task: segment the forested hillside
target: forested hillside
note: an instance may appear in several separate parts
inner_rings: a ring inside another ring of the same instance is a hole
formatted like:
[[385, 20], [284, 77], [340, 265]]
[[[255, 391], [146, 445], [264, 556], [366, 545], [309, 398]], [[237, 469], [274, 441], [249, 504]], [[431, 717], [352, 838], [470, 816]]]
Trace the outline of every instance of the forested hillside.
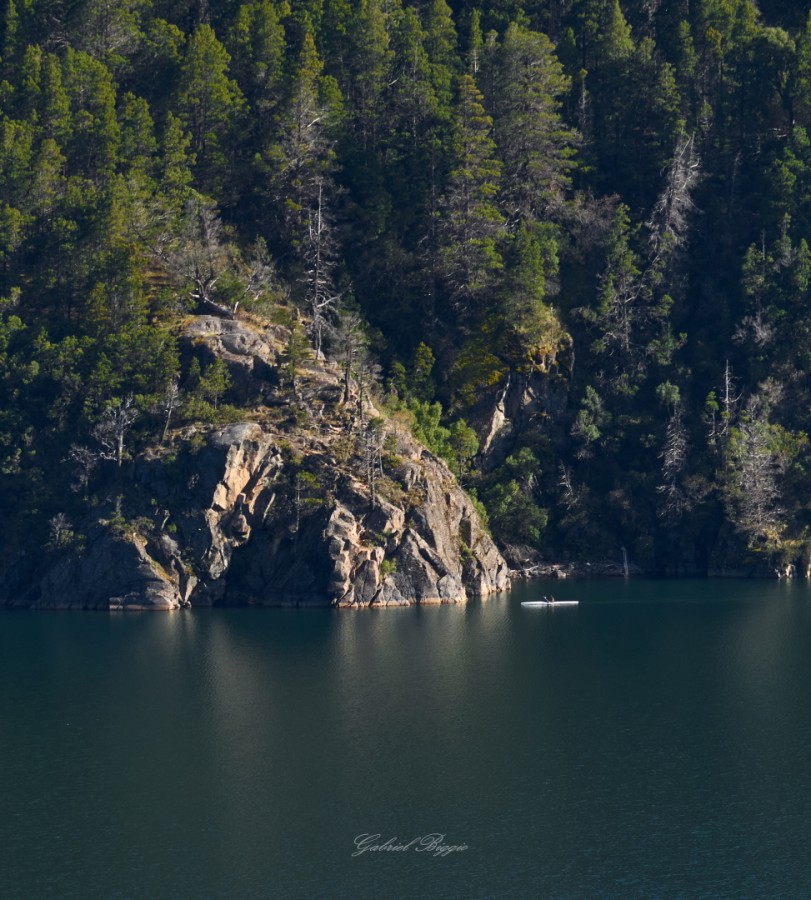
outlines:
[[340, 362], [355, 392], [374, 394], [384, 415], [398, 418], [449, 465], [486, 512], [496, 540], [572, 559], [619, 558], [622, 546], [643, 567], [682, 572], [807, 560], [811, 551], [811, 94], [811, 20], [798, 0], [564, 0], [246, 0], [7, 0], [0, 32], [0, 491], [3, 515], [2, 566], [28, 554], [82, 549], [81, 521], [91, 507], [126, 493], [135, 454], [176, 440], [184, 425], [262, 418], [262, 397], [246, 395], [222, 361], [181, 353], [177, 337], [190, 316], [202, 313], [277, 326], [288, 344], [276, 376], [302, 418], [310, 401], [297, 390], [297, 369], [307, 357]]

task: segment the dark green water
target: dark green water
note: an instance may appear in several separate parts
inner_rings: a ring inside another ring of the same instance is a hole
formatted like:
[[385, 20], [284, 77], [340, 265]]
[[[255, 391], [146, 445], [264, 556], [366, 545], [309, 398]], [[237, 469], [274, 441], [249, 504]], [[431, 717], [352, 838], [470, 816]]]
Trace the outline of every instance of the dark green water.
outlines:
[[[519, 603], [551, 588], [536, 584], [470, 607], [369, 611], [202, 611], [166, 615], [7, 613], [0, 618], [0, 898], [156, 898], [496, 898], [811, 897], [811, 590], [805, 585], [738, 581], [609, 581], [555, 584], [556, 595], [581, 599], [578, 608], [524, 611]], [[442, 856], [417, 851], [351, 853], [363, 832], [407, 842], [434, 832], [465, 849]]]

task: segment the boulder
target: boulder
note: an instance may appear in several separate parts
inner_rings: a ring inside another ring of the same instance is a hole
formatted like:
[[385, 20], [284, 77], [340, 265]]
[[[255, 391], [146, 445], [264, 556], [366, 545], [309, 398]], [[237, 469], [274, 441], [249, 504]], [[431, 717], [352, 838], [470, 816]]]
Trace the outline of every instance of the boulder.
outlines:
[[145, 542], [134, 534], [115, 534], [101, 521], [91, 531], [87, 551], [83, 556], [66, 558], [46, 572], [40, 583], [39, 596], [33, 604], [33, 608], [136, 610], [172, 610], [185, 604], [178, 574], [168, 571], [148, 553]]

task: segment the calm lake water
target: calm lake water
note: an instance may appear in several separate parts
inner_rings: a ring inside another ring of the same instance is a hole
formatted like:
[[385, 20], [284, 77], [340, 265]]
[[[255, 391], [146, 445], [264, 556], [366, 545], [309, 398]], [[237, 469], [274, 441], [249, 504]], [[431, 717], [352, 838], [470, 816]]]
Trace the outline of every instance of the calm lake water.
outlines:
[[[0, 617], [0, 898], [518, 898], [811, 897], [811, 589], [803, 582], [615, 581], [531, 584], [480, 605], [353, 612], [322, 610], [193, 611], [174, 614], [8, 613]], [[402, 845], [435, 833], [444, 845], [468, 847], [441, 856], [415, 843], [409, 850], [353, 852], [363, 833]], [[553, 589], [558, 597], [581, 599], [577, 608], [526, 610], [519, 603]]]

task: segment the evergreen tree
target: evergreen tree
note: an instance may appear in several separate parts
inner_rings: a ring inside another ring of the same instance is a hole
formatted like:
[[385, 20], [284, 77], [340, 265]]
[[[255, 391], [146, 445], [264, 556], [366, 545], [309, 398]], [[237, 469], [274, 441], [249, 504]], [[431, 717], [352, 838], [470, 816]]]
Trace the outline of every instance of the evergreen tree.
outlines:
[[[64, 64], [64, 83], [71, 107], [72, 128], [70, 137], [66, 143], [67, 154], [73, 165], [73, 171], [99, 184], [107, 182], [115, 171], [120, 143], [120, 129], [117, 118], [115, 86], [109, 71], [103, 64], [86, 53], [68, 48]], [[52, 96], [54, 105], [58, 100], [57, 84], [55, 80]]]
[[451, 8], [445, 0], [429, 0], [424, 16], [426, 37], [425, 48], [430, 63], [433, 85], [440, 103], [446, 104], [451, 100], [453, 74], [457, 66], [457, 50], [458, 38]]
[[471, 75], [467, 74], [459, 78], [457, 102], [454, 114], [453, 160], [447, 190], [440, 203], [438, 221], [440, 268], [445, 287], [453, 307], [460, 313], [467, 313], [492, 284], [493, 275], [503, 266], [497, 243], [503, 233], [504, 219], [494, 203], [498, 193], [501, 165], [495, 157], [495, 144], [491, 136], [492, 121], [482, 105], [483, 99]]
[[203, 190], [224, 199], [223, 193], [233, 176], [229, 170], [235, 160], [235, 136], [243, 119], [245, 100], [237, 84], [229, 76], [230, 55], [219, 41], [210, 25], [201, 23], [190, 36], [181, 70], [176, 101], [183, 122], [192, 137], [191, 149], [196, 159], [195, 169]]
[[489, 80], [493, 87], [493, 96], [488, 98], [494, 116], [495, 136], [504, 166], [501, 197], [512, 223], [541, 221], [549, 208], [562, 202], [572, 168], [576, 134], [563, 123], [560, 113], [561, 99], [569, 87], [569, 82], [555, 56], [553, 46], [547, 37], [510, 24], [501, 44], [491, 50], [487, 62], [494, 70]]
[[[796, 0], [687, 0], [623, 3], [616, 0], [491, 0], [478, 4], [433, 0], [264, 0], [52, 3], [9, 0], [0, 17], [0, 497], [22, 534], [0, 550], [3, 566], [20, 544], [65, 546], [96, 491], [104, 491], [136, 450], [172, 427], [180, 394], [176, 335], [186, 315], [254, 316], [286, 295], [300, 313], [281, 373], [301, 391], [301, 340], [340, 358], [363, 420], [380, 347], [403, 420], [480, 492], [501, 540], [529, 534], [549, 551], [614, 552], [620, 539], [645, 563], [670, 564], [695, 545], [712, 549], [738, 527], [738, 552], [792, 553], [804, 538], [809, 461], [803, 435], [811, 429], [811, 337], [807, 313], [811, 275], [811, 18]], [[222, 420], [227, 380], [202, 352], [183, 380], [183, 415]], [[463, 419], [485, 422], [498, 401], [527, 403], [504, 428], [507, 462], [489, 446], [479, 471], [472, 466], [475, 442]], [[361, 450], [379, 479], [381, 432], [370, 429]], [[114, 415], [128, 403], [141, 414], [118, 437]], [[92, 434], [106, 422], [112, 429], [109, 447]]]
[[355, 133], [364, 151], [376, 150], [381, 137], [384, 94], [389, 81], [391, 55], [387, 25], [387, 18], [380, 0], [359, 0], [350, 24], [349, 41], [349, 51], [346, 57], [346, 64], [349, 78], [346, 90], [348, 104], [352, 110]]
[[620, 207], [617, 211], [613, 227], [608, 239], [605, 268], [600, 278], [598, 290], [598, 304], [596, 310], [587, 312], [587, 318], [597, 326], [598, 336], [593, 345], [593, 350], [604, 358], [606, 367], [602, 376], [607, 385], [620, 392], [633, 392], [639, 379], [645, 374], [646, 346], [643, 335], [651, 312], [646, 303], [646, 293], [639, 260], [629, 244], [629, 219], [627, 207]]
[[560, 322], [548, 302], [549, 284], [558, 273], [558, 248], [554, 230], [550, 227], [534, 226], [522, 223], [506, 253], [501, 303], [498, 346], [502, 356], [514, 368], [538, 367], [544, 371], [554, 364], [559, 350], [566, 337]]
[[252, 120], [261, 137], [266, 134], [279, 101], [282, 88], [286, 37], [283, 21], [289, 10], [286, 4], [277, 5], [269, 0], [254, 0], [240, 5], [226, 42], [231, 58], [230, 70], [246, 98], [252, 112]]
[[81, 5], [78, 15], [71, 22], [74, 46], [85, 51], [99, 60], [116, 73], [124, 70], [130, 57], [138, 51], [143, 36], [140, 25], [147, 4], [142, 0], [118, 0], [114, 3], [104, 0], [89, 0]]
[[263, 165], [269, 170], [271, 195], [276, 209], [283, 216], [288, 228], [285, 250], [299, 252], [309, 232], [311, 211], [323, 200], [325, 185], [329, 194], [334, 191], [332, 177], [335, 161], [333, 132], [340, 115], [340, 99], [333, 90], [334, 84], [330, 79], [322, 79], [323, 64], [317, 52], [312, 34], [305, 35], [291, 82], [287, 104], [280, 115], [278, 129], [281, 135], [281, 141], [267, 148]]

